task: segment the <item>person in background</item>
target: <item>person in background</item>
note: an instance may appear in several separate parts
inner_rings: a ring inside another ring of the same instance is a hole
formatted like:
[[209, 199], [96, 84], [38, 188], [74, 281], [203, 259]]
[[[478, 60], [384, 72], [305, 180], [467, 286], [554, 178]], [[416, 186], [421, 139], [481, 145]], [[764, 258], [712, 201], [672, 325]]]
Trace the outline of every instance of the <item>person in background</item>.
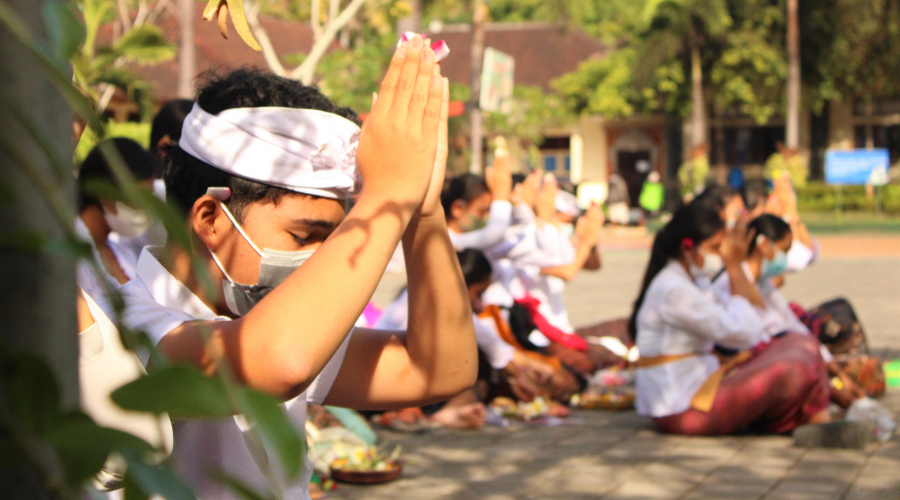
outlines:
[[168, 146], [178, 143], [181, 137], [183, 123], [193, 107], [194, 101], [189, 99], [175, 99], [168, 102], [161, 107], [152, 121], [150, 140], [150, 152], [161, 167], [164, 162], [164, 156]]
[[[447, 153], [448, 80], [441, 78], [432, 50], [416, 36], [396, 50], [363, 131], [353, 111], [335, 106], [314, 87], [258, 70], [242, 69], [209, 78], [199, 89], [196, 105], [186, 120], [179, 144], [167, 151], [164, 173], [168, 200], [183, 212], [192, 243], [188, 249], [171, 240], [164, 247], [146, 248], [139, 258], [136, 277], [121, 290], [126, 302], [125, 324], [146, 333], [168, 362], [194, 364], [210, 375], [227, 364], [236, 382], [280, 398], [293, 425], [304, 431], [307, 401], [363, 410], [402, 408], [441, 402], [474, 385], [477, 372], [477, 351], [468, 297], [440, 204]], [[244, 435], [246, 420], [240, 418], [209, 421], [182, 421], [175, 425], [173, 466], [201, 498], [236, 498], [227, 488], [207, 474], [222, 469], [250, 488], [277, 487], [276, 496], [289, 500], [308, 499], [311, 468], [308, 460], [299, 477], [270, 484], [264, 474], [280, 467], [277, 453], [267, 447], [252, 446]], [[406, 332], [386, 332], [353, 327], [380, 280], [399, 241], [404, 245], [409, 283], [410, 322]], [[209, 291], [203, 276], [222, 286]], [[354, 206], [347, 212], [347, 200], [358, 193]]]
[[609, 191], [606, 202], [608, 218], [610, 222], [619, 225], [628, 225], [630, 221], [629, 209], [630, 203], [627, 184], [622, 176], [617, 173], [613, 173], [609, 179]]
[[725, 223], [728, 229], [733, 228], [740, 217], [744, 215], [746, 211], [745, 204], [740, 192], [732, 188], [728, 185], [722, 185], [714, 184], [706, 187], [695, 199], [696, 203], [706, 203], [718, 210], [722, 219]]
[[441, 193], [441, 201], [446, 217], [453, 245], [458, 250], [469, 248], [485, 250], [495, 245], [501, 241], [510, 225], [513, 207], [510, 201], [512, 182], [508, 156], [497, 154], [493, 167], [487, 169], [485, 177], [474, 174], [463, 174], [449, 180]]
[[[717, 209], [703, 203], [693, 203], [679, 210], [655, 238], [650, 259], [629, 325], [641, 355], [636, 365], [637, 413], [651, 417], [658, 428], [665, 432], [692, 435], [716, 435], [729, 434], [752, 426], [773, 433], [783, 433], [805, 423], [824, 423], [830, 421], [828, 376], [815, 339], [808, 335], [788, 333], [763, 346], [759, 345], [767, 337], [757, 308], [763, 301], [741, 266], [755, 235], [742, 220], [728, 233]], [[729, 294], [723, 301], [713, 297], [709, 280], [724, 267], [731, 281]], [[722, 364], [712, 351], [715, 343], [737, 349], [751, 349]]]
[[112, 138], [94, 147], [79, 167], [77, 181], [79, 197], [79, 213], [75, 223], [76, 234], [91, 244], [95, 266], [86, 261], [78, 262], [76, 274], [79, 287], [88, 294], [107, 316], [116, 318], [108, 291], [117, 289], [135, 276], [138, 252], [134, 247], [123, 242], [124, 238], [138, 238], [147, 232], [151, 225], [149, 217], [141, 210], [130, 207], [125, 202], [104, 198], [95, 194], [97, 184], [104, 183], [114, 186], [118, 184], [103, 151], [104, 147], [111, 146], [116, 149], [136, 181], [149, 190], [152, 186], [155, 167], [152, 157], [135, 141], [125, 138]]
[[656, 217], [664, 205], [665, 197], [664, 187], [660, 181], [660, 176], [658, 172], [652, 171], [648, 176], [642, 187], [639, 202], [642, 208], [647, 211], [650, 217]]
[[[756, 287], [763, 301], [763, 307], [757, 308], [762, 320], [766, 335], [771, 338], [790, 332], [812, 335], [808, 327], [796, 316], [789, 303], [771, 281], [785, 273], [787, 268], [787, 255], [793, 242], [791, 227], [780, 218], [769, 214], [764, 214], [751, 221], [748, 227], [756, 232], [756, 237], [749, 246], [747, 259], [744, 263], [743, 268], [748, 278]], [[853, 401], [866, 395], [865, 391], [855, 383], [834, 359], [833, 355], [823, 344], [819, 343], [819, 351], [831, 377], [837, 377], [838, 381], [832, 383], [830, 399], [844, 408], [848, 408]], [[730, 279], [725, 272], [714, 280], [713, 287], [718, 296], [722, 297], [728, 294], [730, 287]]]

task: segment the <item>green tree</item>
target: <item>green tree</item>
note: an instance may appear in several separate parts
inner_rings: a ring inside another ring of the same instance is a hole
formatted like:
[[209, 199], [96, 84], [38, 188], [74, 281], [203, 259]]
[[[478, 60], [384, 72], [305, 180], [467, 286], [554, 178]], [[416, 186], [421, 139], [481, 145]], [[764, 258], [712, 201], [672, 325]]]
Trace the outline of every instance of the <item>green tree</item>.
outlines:
[[110, 45], [98, 46], [98, 33], [102, 25], [115, 19], [116, 2], [110, 0], [80, 0], [77, 5], [84, 19], [86, 36], [81, 50], [71, 58], [76, 86], [94, 103], [98, 113], [106, 108], [116, 89], [121, 89], [138, 104], [142, 116], [147, 117], [153, 113], [155, 102], [149, 84], [127, 67], [127, 63], [150, 65], [174, 59], [178, 47], [167, 41], [159, 28], [149, 23], [127, 26], [124, 34]]

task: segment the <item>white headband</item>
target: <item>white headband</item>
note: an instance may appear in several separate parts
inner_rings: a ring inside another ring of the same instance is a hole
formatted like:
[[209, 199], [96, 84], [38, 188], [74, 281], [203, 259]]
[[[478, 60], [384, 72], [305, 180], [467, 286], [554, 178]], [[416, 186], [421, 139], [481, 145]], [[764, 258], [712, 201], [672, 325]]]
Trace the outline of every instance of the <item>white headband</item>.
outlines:
[[581, 215], [581, 210], [578, 205], [577, 198], [573, 195], [567, 192], [561, 190], [557, 192], [555, 200], [555, 207], [557, 211], [573, 217], [577, 217]]
[[356, 162], [356, 152], [360, 128], [352, 122], [335, 114], [316, 110], [275, 107], [245, 108], [227, 109], [216, 115], [208, 114], [196, 104], [185, 120], [179, 145], [188, 154], [221, 170], [242, 178], [306, 194], [335, 199], [345, 199], [356, 193], [360, 183]]

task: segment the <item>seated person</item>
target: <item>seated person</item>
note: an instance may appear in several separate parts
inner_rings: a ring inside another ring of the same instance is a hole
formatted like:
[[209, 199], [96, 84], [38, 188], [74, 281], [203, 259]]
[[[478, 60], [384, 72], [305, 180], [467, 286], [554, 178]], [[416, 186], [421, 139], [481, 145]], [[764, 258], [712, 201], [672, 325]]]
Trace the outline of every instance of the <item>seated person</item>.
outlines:
[[790, 182], [786, 176], [773, 180], [774, 189], [771, 193], [766, 182], [760, 179], [747, 181], [740, 191], [745, 206], [751, 220], [765, 213], [773, 214], [784, 219], [791, 227], [794, 242], [788, 254], [788, 272], [798, 272], [804, 270], [818, 259], [819, 248], [817, 242], [811, 235], [799, 216], [797, 209], [796, 195]]
[[[291, 421], [303, 432], [307, 400], [361, 410], [400, 408], [443, 401], [472, 386], [476, 380], [477, 354], [469, 302], [439, 200], [446, 162], [448, 86], [435, 64], [433, 52], [416, 36], [396, 51], [363, 132], [352, 111], [334, 105], [314, 87], [254, 69], [241, 69], [203, 82], [179, 143], [167, 153], [164, 174], [168, 200], [183, 211], [192, 243], [189, 249], [171, 241], [163, 247], [145, 249], [138, 260], [136, 278], [123, 287], [128, 327], [145, 332], [170, 362], [195, 364], [211, 374], [227, 363], [237, 382], [282, 398]], [[311, 468], [308, 461], [300, 477], [269, 484], [264, 471], [279, 469], [277, 454], [250, 445], [244, 438], [245, 420], [239, 417], [214, 421], [182, 421], [175, 426], [173, 466], [201, 498], [233, 498], [226, 488], [206, 474], [223, 469], [251, 488], [276, 487], [283, 499], [307, 499]], [[396, 246], [403, 241], [409, 285], [410, 322], [405, 333], [352, 328], [375, 289]], [[359, 193], [354, 207], [345, 213], [346, 200]], [[209, 278], [222, 287], [204, 287]]]
[[116, 289], [134, 277], [139, 250], [125, 243], [124, 239], [140, 237], [152, 226], [149, 217], [141, 210], [134, 209], [121, 201], [105, 199], [94, 194], [92, 185], [99, 183], [118, 184], [101, 148], [105, 145], [114, 147], [137, 182], [151, 190], [155, 167], [151, 156], [135, 141], [125, 138], [112, 138], [93, 148], [78, 169], [79, 214], [75, 222], [76, 234], [91, 244], [96, 267], [82, 260], [77, 266], [77, 281], [80, 288], [87, 293], [107, 316], [115, 317], [112, 304], [107, 291]]
[[484, 177], [474, 174], [463, 174], [449, 180], [441, 194], [441, 203], [445, 212], [452, 242], [457, 250], [472, 248], [485, 250], [500, 242], [511, 222], [512, 210], [510, 199], [512, 184], [508, 158], [503, 156], [497, 156], [493, 167], [488, 169]]
[[[762, 321], [756, 308], [763, 303], [741, 267], [754, 236], [742, 220], [728, 233], [717, 209], [702, 203], [693, 203], [679, 210], [655, 238], [649, 263], [629, 326], [641, 355], [636, 365], [637, 413], [651, 417], [658, 428], [665, 432], [693, 435], [723, 435], [753, 426], [772, 433], [785, 432], [805, 423], [824, 423], [830, 420], [828, 409], [829, 390], [827, 372], [814, 339], [808, 335], [789, 333], [762, 347], [747, 351], [723, 365], [713, 353], [714, 344], [737, 349], [749, 349], [759, 345], [766, 337]], [[709, 292], [710, 280], [724, 266], [731, 281], [730, 295], [722, 303]]]

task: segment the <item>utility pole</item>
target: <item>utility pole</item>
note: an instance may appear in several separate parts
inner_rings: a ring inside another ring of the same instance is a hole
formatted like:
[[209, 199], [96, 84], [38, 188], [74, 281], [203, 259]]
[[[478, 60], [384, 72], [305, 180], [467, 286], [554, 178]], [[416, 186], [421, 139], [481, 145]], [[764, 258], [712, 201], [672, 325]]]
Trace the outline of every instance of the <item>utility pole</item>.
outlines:
[[789, 154], [797, 153], [799, 146], [799, 130], [801, 81], [798, 12], [798, 0], [787, 0], [787, 56], [788, 62], [787, 95], [786, 136], [786, 148]]
[[482, 149], [483, 137], [483, 123], [482, 114], [479, 103], [480, 97], [481, 79], [484, 49], [484, 29], [483, 25], [486, 12], [486, 8], [483, 0], [473, 0], [474, 6], [474, 12], [472, 28], [471, 63], [471, 85], [472, 93], [470, 107], [471, 129], [471, 155], [470, 172], [480, 174], [483, 169]]
[[193, 92], [192, 83], [196, 73], [195, 47], [194, 30], [194, 0], [179, 0], [178, 6], [180, 31], [179, 36], [179, 64], [178, 95], [182, 98], [193, 98]]

